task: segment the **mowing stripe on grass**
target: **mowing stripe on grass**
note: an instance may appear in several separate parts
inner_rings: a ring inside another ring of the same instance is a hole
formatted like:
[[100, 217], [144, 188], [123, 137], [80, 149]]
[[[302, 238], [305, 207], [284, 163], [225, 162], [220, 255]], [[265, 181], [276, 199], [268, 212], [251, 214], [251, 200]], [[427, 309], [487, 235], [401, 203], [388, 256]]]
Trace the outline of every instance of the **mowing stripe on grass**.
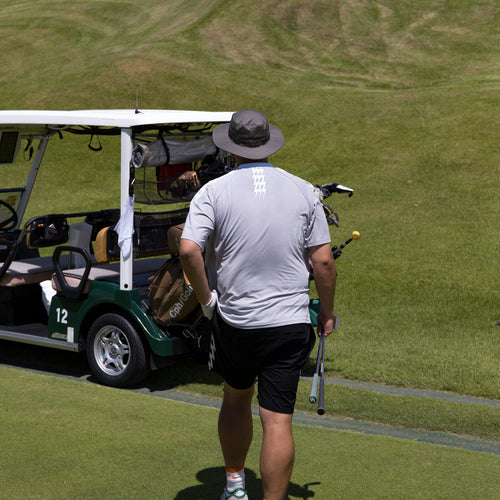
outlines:
[[[490, 406], [500, 408], [500, 400], [496, 400], [478, 397], [469, 396], [446, 392], [421, 389], [415, 389], [391, 386], [383, 384], [363, 382], [352, 380], [337, 378], [324, 378], [326, 383], [353, 388], [366, 390], [383, 394], [402, 396], [416, 397], [434, 399], [456, 403]], [[301, 377], [301, 380], [312, 382], [312, 377]]]
[[320, 426], [337, 430], [360, 432], [366, 434], [380, 435], [423, 442], [457, 448], [500, 455], [500, 443], [493, 441], [441, 432], [409, 429], [368, 422], [358, 421], [342, 418], [318, 416], [304, 412], [296, 412], [294, 419], [295, 423]]
[[[389, 436], [474, 451], [500, 455], [500, 442], [465, 436], [461, 436], [445, 432], [418, 430], [338, 417], [318, 416], [313, 413], [296, 410], [294, 416], [294, 423], [315, 426], [338, 430], [357, 432], [368, 434]], [[452, 402], [472, 404], [485, 404], [498, 407], [498, 401], [440, 392], [400, 388], [376, 384], [329, 378], [326, 382], [395, 395], [423, 397], [431, 397]], [[125, 389], [140, 393], [205, 407], [220, 408], [221, 404], [221, 399], [186, 393], [173, 389], [138, 388], [136, 389]], [[69, 373], [52, 373], [49, 375], [87, 382], [90, 376], [67, 372]], [[46, 371], [33, 368], [16, 366], [16, 368], [28, 371], [47, 375]], [[258, 415], [258, 407], [253, 407], [253, 414]]]
[[[406, 439], [474, 451], [500, 455], [500, 443], [493, 441], [441, 432], [409, 429], [374, 423], [336, 417], [318, 416], [312, 413], [300, 411], [294, 411], [294, 423], [312, 426], [317, 426], [337, 430], [348, 431]], [[174, 389], [153, 391], [141, 388], [131, 390], [138, 392], [181, 402], [207, 407], [220, 408], [222, 400], [181, 392]], [[258, 407], [252, 406], [253, 415], [258, 415]]]

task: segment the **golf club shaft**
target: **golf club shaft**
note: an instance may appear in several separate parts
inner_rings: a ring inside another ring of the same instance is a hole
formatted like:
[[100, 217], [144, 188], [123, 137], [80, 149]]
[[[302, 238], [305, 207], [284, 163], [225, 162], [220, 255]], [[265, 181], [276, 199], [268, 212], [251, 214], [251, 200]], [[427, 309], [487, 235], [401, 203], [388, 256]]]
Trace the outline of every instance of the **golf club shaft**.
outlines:
[[334, 258], [338, 258], [342, 253], [342, 251], [348, 243], [349, 244], [352, 240], [353, 242], [353, 238], [350, 238], [338, 247], [339, 246], [335, 246], [332, 248], [332, 252], [334, 256]]
[[316, 363], [316, 370], [314, 374], [309, 400], [311, 403], [315, 403], [317, 401], [318, 387], [319, 371], [320, 359], [321, 343], [321, 339], [320, 337], [318, 348]]
[[314, 404], [317, 400], [318, 386], [318, 379], [319, 381], [318, 373], [314, 373], [313, 379], [310, 396], [309, 397], [309, 401]]
[[325, 411], [324, 406], [324, 369], [325, 341], [325, 337], [324, 333], [321, 333], [320, 338], [320, 342], [322, 353], [322, 358], [320, 367], [319, 384], [319, 390], [318, 405], [317, 412], [319, 415], [323, 415]]

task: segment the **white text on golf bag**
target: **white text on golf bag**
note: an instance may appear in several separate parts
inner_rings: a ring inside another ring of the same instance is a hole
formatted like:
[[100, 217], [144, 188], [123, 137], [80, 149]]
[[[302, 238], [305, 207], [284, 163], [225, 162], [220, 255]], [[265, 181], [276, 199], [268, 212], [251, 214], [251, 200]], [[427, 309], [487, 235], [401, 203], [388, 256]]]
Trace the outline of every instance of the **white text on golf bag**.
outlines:
[[169, 313], [171, 318], [174, 319], [182, 312], [183, 307], [188, 300], [191, 296], [193, 292], [193, 288], [191, 286], [187, 286], [185, 290], [179, 297], [179, 301], [175, 303]]

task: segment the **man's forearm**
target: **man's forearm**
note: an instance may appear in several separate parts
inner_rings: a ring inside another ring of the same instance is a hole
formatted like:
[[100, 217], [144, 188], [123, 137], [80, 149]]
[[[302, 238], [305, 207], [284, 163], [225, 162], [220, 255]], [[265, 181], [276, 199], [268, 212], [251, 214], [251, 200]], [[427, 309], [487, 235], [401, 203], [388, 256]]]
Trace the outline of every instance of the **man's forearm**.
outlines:
[[323, 246], [318, 251], [311, 254], [311, 258], [315, 283], [320, 302], [320, 311], [317, 317], [317, 330], [319, 334], [329, 335], [338, 325], [338, 319], [334, 314], [334, 303], [336, 279], [336, 269], [334, 260], [329, 246]]
[[[320, 302], [322, 311], [329, 314], [333, 314], [334, 308], [335, 289], [336, 283], [336, 274], [335, 265], [331, 266], [318, 266], [314, 272], [314, 279]], [[322, 269], [318, 269], [318, 267], [323, 267]]]
[[180, 248], [180, 257], [183, 269], [184, 272], [193, 289], [198, 300], [202, 304], [207, 304], [211, 298], [211, 292], [205, 270], [204, 260], [201, 250], [197, 244], [189, 240], [181, 239]]
[[333, 314], [336, 282], [336, 268], [329, 244], [313, 249], [310, 256], [313, 270], [313, 274], [316, 287], [320, 301], [322, 311], [326, 314]]

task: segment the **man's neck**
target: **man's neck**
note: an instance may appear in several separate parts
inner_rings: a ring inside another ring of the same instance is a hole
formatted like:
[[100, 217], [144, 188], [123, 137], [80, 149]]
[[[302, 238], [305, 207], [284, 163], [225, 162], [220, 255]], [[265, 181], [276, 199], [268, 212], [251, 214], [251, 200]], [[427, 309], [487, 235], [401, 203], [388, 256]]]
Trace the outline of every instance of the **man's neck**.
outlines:
[[258, 159], [250, 159], [237, 156], [236, 157], [236, 166], [239, 166], [243, 164], [254, 163], [268, 163], [268, 158]]

